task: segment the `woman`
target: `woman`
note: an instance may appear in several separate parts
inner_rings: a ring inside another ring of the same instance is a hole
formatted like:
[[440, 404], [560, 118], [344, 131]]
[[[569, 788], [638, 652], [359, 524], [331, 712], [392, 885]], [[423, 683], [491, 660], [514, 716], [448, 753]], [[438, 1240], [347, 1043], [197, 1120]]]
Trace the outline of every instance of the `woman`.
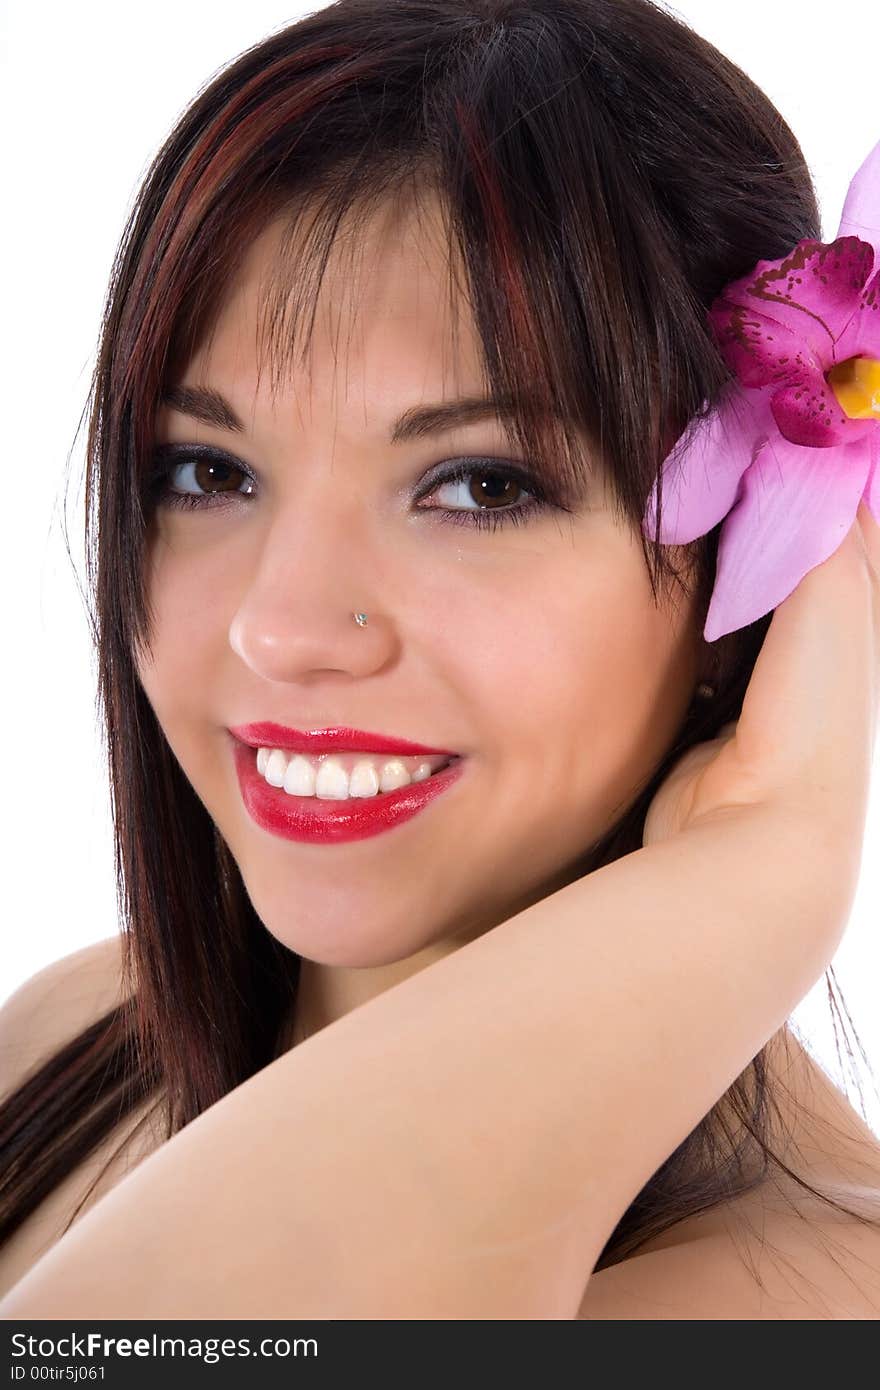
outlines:
[[[13, 1079], [1, 1116], [6, 1317], [755, 1317], [873, 1316], [870, 1259], [880, 1253], [880, 1144], [797, 1044], [785, 1021], [837, 950], [857, 878], [876, 714], [878, 515], [854, 494], [846, 525], [778, 603], [745, 613], [717, 522], [681, 543], [663, 543], [663, 462], [687, 425], [728, 392], [732, 373], [705, 313], [734, 278], [819, 232], [814, 196], [797, 142], [763, 94], [709, 45], [646, 0], [407, 5], [341, 0], [253, 47], [196, 97], [150, 168], [116, 263], [95, 378], [87, 494], [95, 617], [124, 910], [123, 958], [105, 950], [95, 1017], [44, 1035], [41, 1061]], [[752, 1270], [734, 1243], [754, 1219], [806, 1278], [804, 1290]], [[656, 488], [657, 529], [642, 525]]]

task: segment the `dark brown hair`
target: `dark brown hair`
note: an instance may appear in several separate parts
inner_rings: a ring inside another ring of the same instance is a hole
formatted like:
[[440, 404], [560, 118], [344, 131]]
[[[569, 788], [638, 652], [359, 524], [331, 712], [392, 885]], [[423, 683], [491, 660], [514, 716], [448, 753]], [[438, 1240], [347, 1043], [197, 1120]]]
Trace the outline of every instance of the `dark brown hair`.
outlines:
[[[576, 487], [584, 469], [578, 430], [597, 442], [617, 512], [641, 537], [655, 600], [692, 582], [702, 629], [714, 576], [719, 529], [694, 544], [686, 578], [657, 538], [640, 535], [645, 503], [664, 457], [688, 421], [712, 405], [729, 376], [707, 329], [706, 309], [724, 284], [822, 230], [809, 174], [796, 139], [772, 104], [738, 68], [676, 18], [645, 0], [339, 0], [259, 42], [213, 78], [182, 115], [147, 172], [113, 264], [90, 400], [86, 485], [86, 556], [113, 809], [119, 908], [123, 928], [125, 1000], [36, 1068], [0, 1108], [0, 1240], [6, 1240], [49, 1193], [137, 1106], [152, 1098], [165, 1109], [168, 1138], [274, 1058], [295, 997], [300, 960], [259, 921], [229, 850], [170, 749], [136, 674], [135, 654], [150, 643], [143, 560], [154, 503], [150, 486], [151, 435], [161, 395], [212, 323], [244, 248], [272, 218], [298, 225], [307, 201], [311, 214], [307, 256], [281, 256], [266, 318], [275, 369], [290, 355], [310, 273], [313, 290], [344, 217], [364, 216], [384, 200], [437, 192], [449, 224], [450, 266], [460, 267], [480, 337], [491, 394], [514, 401], [513, 433], [559, 488]], [[770, 1146], [774, 1102], [765, 1049], [639, 1192], [605, 1245], [597, 1270], [619, 1261], [652, 1235], [755, 1186], [776, 1165], [797, 1178]], [[715, 699], [695, 699], [662, 761], [601, 840], [586, 847], [573, 878], [639, 848], [647, 806], [675, 760], [737, 716], [770, 616], [710, 646]]]

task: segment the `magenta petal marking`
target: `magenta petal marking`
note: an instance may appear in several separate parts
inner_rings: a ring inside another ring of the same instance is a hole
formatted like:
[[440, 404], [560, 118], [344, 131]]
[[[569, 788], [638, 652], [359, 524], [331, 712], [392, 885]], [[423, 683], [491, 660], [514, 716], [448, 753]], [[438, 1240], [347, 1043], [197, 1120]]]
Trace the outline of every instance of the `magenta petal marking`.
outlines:
[[854, 356], [862, 356], [880, 359], [880, 268], [861, 292], [856, 311], [835, 347], [835, 362], [843, 362]]
[[771, 406], [774, 418], [783, 437], [790, 442], [805, 447], [822, 449], [840, 444], [848, 444], [878, 428], [875, 420], [850, 418], [842, 409], [830, 386], [819, 373], [809, 379], [780, 388], [771, 396]]
[[873, 246], [878, 262], [880, 262], [880, 141], [873, 148], [852, 178], [845, 200], [838, 232], [838, 237], [855, 235]]
[[870, 452], [862, 443], [821, 450], [808, 450], [778, 438], [767, 441], [742, 479], [740, 497], [724, 523], [720, 535], [715, 584], [703, 635], [709, 642], [758, 620], [788, 598], [805, 574], [824, 561], [839, 547], [852, 526], [870, 469]]
[[[822, 376], [823, 361], [808, 348], [803, 339], [764, 312], [742, 302], [731, 302], [726, 292], [714, 302], [709, 312], [710, 325], [725, 362], [744, 387], [758, 387], [776, 385], [801, 379], [812, 374]], [[832, 358], [833, 346], [829, 339], [827, 346], [829, 365]]]
[[[662, 510], [660, 539], [663, 544], [686, 544], [711, 530], [726, 515], [734, 501], [741, 476], [751, 463], [755, 449], [775, 426], [764, 394], [745, 394], [735, 381], [724, 387], [714, 407], [708, 415], [693, 418], [664, 462], [662, 469]], [[657, 488], [655, 484], [649, 497], [642, 528], [645, 535], [653, 538], [656, 521]]]
[[[871, 275], [874, 262], [873, 246], [854, 237], [846, 237], [827, 244], [811, 239], [803, 239], [788, 256], [776, 261], [761, 260], [748, 275], [726, 286], [720, 297], [724, 305], [739, 306], [741, 313], [757, 314], [775, 326], [771, 331], [762, 323], [762, 336], [766, 338], [784, 328], [796, 337], [799, 349], [822, 369], [832, 366], [834, 342], [840, 337], [858, 306], [860, 293]], [[714, 303], [709, 317], [714, 326], [716, 319]]]

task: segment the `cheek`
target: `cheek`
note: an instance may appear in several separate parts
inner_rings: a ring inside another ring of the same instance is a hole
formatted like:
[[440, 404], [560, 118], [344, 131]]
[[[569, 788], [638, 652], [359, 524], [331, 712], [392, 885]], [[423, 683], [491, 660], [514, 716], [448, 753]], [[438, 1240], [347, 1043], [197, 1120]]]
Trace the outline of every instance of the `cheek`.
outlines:
[[625, 564], [621, 556], [561, 573], [533, 573], [533, 583], [516, 598], [507, 593], [472, 622], [471, 649], [478, 659], [473, 669], [485, 680], [486, 689], [503, 687], [508, 693], [511, 714], [515, 717], [517, 709], [568, 725], [588, 708], [596, 713], [605, 708], [621, 723], [625, 713], [649, 715], [670, 686], [688, 685], [696, 665], [692, 601], [680, 599], [676, 610], [654, 599], [640, 557]]
[[151, 652], [143, 654], [138, 662], [139, 677], [161, 723], [169, 725], [187, 715], [204, 717], [206, 697], [211, 688], [211, 674], [228, 635], [232, 567], [218, 563], [218, 550], [173, 544], [173, 527], [168, 538], [164, 534], [151, 541], [147, 555], [145, 582], [152, 622]]
[[641, 554], [615, 538], [611, 553], [577, 569], [548, 576], [546, 585], [536, 582], [518, 610], [505, 605], [504, 614], [483, 633], [472, 672], [480, 688], [479, 704], [497, 714], [496, 733], [489, 736], [500, 760], [516, 747], [515, 765], [532, 781], [556, 795], [560, 787], [573, 807], [593, 809], [599, 823], [638, 784], [663, 755], [687, 707], [695, 681], [696, 661], [692, 602], [681, 598], [677, 610], [653, 597]]

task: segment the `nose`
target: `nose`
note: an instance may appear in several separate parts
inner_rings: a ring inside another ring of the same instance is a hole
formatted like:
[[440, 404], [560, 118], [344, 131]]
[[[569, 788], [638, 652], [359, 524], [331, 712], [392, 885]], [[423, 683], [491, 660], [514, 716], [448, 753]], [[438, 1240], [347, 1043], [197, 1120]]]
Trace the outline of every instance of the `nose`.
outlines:
[[[261, 680], [276, 682], [303, 682], [335, 672], [362, 678], [380, 671], [393, 657], [397, 648], [393, 626], [386, 612], [390, 581], [375, 583], [382, 561], [373, 562], [353, 525], [330, 517], [318, 523], [301, 516], [285, 519], [279, 514], [265, 537], [252, 574], [229, 627], [229, 642], [236, 653]], [[357, 621], [356, 614], [366, 615], [366, 623]]]

